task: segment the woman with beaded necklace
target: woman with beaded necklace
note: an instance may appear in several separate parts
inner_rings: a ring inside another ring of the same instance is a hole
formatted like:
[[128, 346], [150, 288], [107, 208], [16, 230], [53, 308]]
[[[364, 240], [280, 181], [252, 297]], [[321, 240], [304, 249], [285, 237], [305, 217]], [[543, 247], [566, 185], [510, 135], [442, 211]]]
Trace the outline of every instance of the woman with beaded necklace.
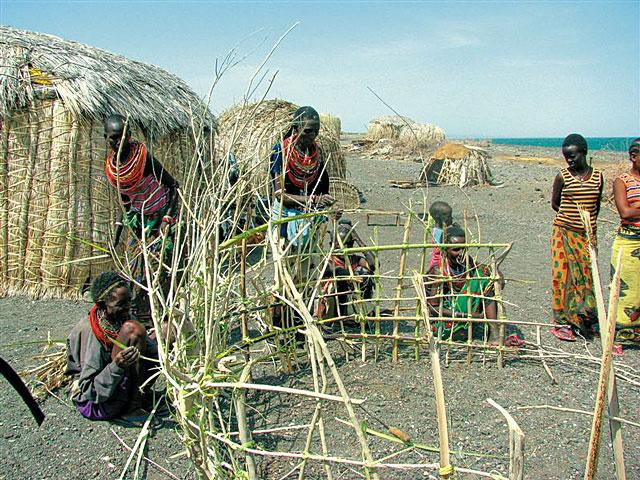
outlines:
[[[67, 363], [66, 374], [74, 376], [74, 384], [72, 398], [78, 411], [86, 418], [93, 420], [109, 420], [126, 413], [134, 417], [144, 416], [144, 412], [139, 408], [151, 406], [144, 403], [145, 399], [140, 393], [139, 387], [149, 378], [151, 365], [149, 361], [140, 357], [157, 358], [157, 343], [147, 335], [145, 327], [138, 322], [129, 318], [131, 295], [128, 281], [114, 271], [101, 273], [92, 284], [91, 291], [94, 302], [86, 317], [73, 328], [67, 340]], [[149, 382], [145, 388], [149, 391], [153, 382]]]
[[[272, 218], [277, 219], [298, 215], [307, 211], [329, 207], [336, 201], [329, 194], [329, 177], [321, 150], [316, 142], [320, 127], [320, 117], [316, 110], [309, 106], [302, 106], [294, 112], [292, 125], [283, 137], [282, 143], [274, 146], [271, 157], [271, 174], [273, 182], [273, 199]], [[281, 224], [281, 238], [292, 242], [294, 247], [304, 247], [308, 240], [312, 224], [310, 220], [299, 220]]]

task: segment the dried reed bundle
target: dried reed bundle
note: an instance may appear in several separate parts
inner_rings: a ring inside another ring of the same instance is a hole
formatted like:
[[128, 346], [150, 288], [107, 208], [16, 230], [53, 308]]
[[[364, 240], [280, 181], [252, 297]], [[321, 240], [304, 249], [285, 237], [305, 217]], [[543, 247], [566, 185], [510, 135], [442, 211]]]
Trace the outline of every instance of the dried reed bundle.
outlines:
[[[63, 343], [51, 343], [46, 346], [42, 352], [33, 359], [41, 363], [36, 366], [28, 368], [18, 373], [28, 381], [34, 398], [41, 399], [61, 388], [71, 384], [71, 377], [65, 375], [67, 356], [66, 345]], [[56, 350], [50, 353], [49, 349]]]
[[339, 139], [342, 133], [341, 126], [341, 120], [340, 118], [329, 113], [321, 113], [320, 116], [321, 124], [323, 124], [329, 128], [333, 131], [335, 137]]
[[441, 184], [458, 186], [462, 188], [469, 186], [486, 184], [495, 185], [494, 181], [487, 162], [489, 156], [485, 150], [477, 147], [450, 142], [437, 149], [425, 163], [421, 175], [421, 180]]

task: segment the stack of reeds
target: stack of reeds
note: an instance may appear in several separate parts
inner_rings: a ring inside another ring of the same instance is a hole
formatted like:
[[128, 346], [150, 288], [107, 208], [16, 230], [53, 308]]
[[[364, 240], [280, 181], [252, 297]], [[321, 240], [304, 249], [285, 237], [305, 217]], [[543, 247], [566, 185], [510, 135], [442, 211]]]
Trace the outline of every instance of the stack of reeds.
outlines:
[[153, 154], [178, 178], [193, 156], [191, 113], [199, 109], [207, 119], [211, 118], [196, 95], [179, 79], [161, 69], [90, 47], [47, 35], [0, 26], [0, 294], [27, 294], [39, 297], [77, 297], [87, 282], [97, 274], [113, 266], [107, 252], [119, 201], [113, 188], [108, 185], [104, 173], [105, 145], [102, 122], [107, 115], [116, 112], [129, 116], [134, 137], [146, 141]]
[[421, 175], [421, 180], [444, 185], [454, 185], [462, 188], [475, 185], [489, 184], [494, 185], [495, 183], [487, 162], [489, 155], [484, 149], [459, 143], [450, 142], [437, 149], [425, 163]]
[[[232, 151], [241, 166], [242, 171], [249, 174], [253, 179], [251, 183], [256, 184], [266, 184], [268, 179], [270, 163], [270, 156], [274, 145], [281, 142], [285, 134], [291, 125], [293, 115], [298, 106], [287, 101], [275, 99], [262, 101], [255, 103], [234, 105], [220, 115], [218, 121], [218, 148]], [[339, 135], [336, 130], [335, 122], [324, 123], [321, 118], [321, 127], [317, 141], [321, 149], [329, 176], [346, 178], [346, 164], [340, 148]], [[233, 149], [228, 148], [233, 142]]]
[[324, 126], [333, 130], [335, 137], [339, 139], [341, 135], [342, 131], [341, 126], [341, 119], [333, 114], [327, 113], [321, 113], [320, 116], [321, 122]]

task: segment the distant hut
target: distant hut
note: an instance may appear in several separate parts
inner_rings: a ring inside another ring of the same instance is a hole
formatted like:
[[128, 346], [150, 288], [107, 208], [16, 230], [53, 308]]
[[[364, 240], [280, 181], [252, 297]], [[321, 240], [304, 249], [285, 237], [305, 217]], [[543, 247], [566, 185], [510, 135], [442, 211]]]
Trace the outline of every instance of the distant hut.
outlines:
[[443, 129], [436, 125], [432, 124], [421, 124], [407, 117], [395, 116], [383, 116], [370, 121], [367, 128], [367, 139], [374, 141], [378, 141], [384, 138], [394, 142], [402, 143], [408, 146], [432, 147], [441, 143], [445, 140], [445, 133]]
[[151, 151], [178, 178], [193, 152], [189, 131], [192, 114], [213, 121], [207, 109], [184, 82], [160, 68], [131, 60], [105, 51], [48, 35], [0, 26], [0, 294], [26, 293], [35, 296], [76, 297], [88, 280], [111, 266], [110, 259], [93, 259], [104, 252], [117, 208], [115, 192], [106, 182], [104, 172], [105, 144], [102, 125], [104, 117], [115, 112], [129, 115], [135, 136], [146, 141]]
[[[280, 142], [283, 136], [291, 125], [292, 117], [298, 106], [285, 100], [276, 99], [247, 104], [234, 105], [218, 116], [218, 139], [217, 146], [228, 149], [235, 155], [242, 171], [249, 176], [253, 185], [266, 192], [261, 186], [266, 187], [269, 173], [269, 161], [273, 145]], [[341, 150], [335, 122], [323, 122], [321, 117], [321, 127], [317, 141], [322, 151], [330, 177], [346, 178], [346, 163]]]
[[426, 161], [421, 174], [421, 180], [438, 184], [459, 186], [461, 188], [482, 184], [495, 184], [487, 162], [489, 156], [484, 149], [459, 143], [449, 142], [442, 146], [432, 154], [430, 158]]

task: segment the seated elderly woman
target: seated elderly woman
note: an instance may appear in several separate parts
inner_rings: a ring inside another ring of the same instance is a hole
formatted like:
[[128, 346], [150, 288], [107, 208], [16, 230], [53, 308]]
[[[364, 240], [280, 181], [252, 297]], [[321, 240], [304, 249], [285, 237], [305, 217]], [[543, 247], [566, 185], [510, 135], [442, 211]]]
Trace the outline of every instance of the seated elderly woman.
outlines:
[[149, 337], [143, 325], [129, 317], [131, 297], [128, 281], [115, 272], [104, 272], [93, 281], [91, 292], [95, 303], [84, 318], [73, 328], [67, 340], [67, 367], [65, 373], [74, 377], [72, 397], [78, 411], [86, 418], [93, 420], [110, 420], [125, 414], [130, 418], [142, 417], [146, 412], [141, 408], [150, 406], [149, 396], [152, 382], [146, 384], [146, 396], [138, 388], [150, 377], [151, 362], [140, 357], [157, 358], [157, 343]]
[[[447, 228], [444, 244], [462, 245], [447, 247], [436, 264], [432, 264], [427, 273], [425, 286], [431, 315], [435, 317], [433, 327], [438, 336], [447, 338], [451, 336], [454, 340], [464, 336], [467, 331], [467, 322], [439, 321], [437, 317], [452, 318], [485, 318], [491, 320], [497, 319], [497, 306], [494, 298], [494, 285], [491, 279], [492, 273], [489, 267], [482, 265], [476, 265], [472, 258], [466, 258], [467, 248], [463, 246], [466, 242], [465, 230], [456, 225], [452, 225]], [[489, 323], [489, 333], [488, 342], [497, 344], [498, 338], [498, 329], [496, 323]]]

